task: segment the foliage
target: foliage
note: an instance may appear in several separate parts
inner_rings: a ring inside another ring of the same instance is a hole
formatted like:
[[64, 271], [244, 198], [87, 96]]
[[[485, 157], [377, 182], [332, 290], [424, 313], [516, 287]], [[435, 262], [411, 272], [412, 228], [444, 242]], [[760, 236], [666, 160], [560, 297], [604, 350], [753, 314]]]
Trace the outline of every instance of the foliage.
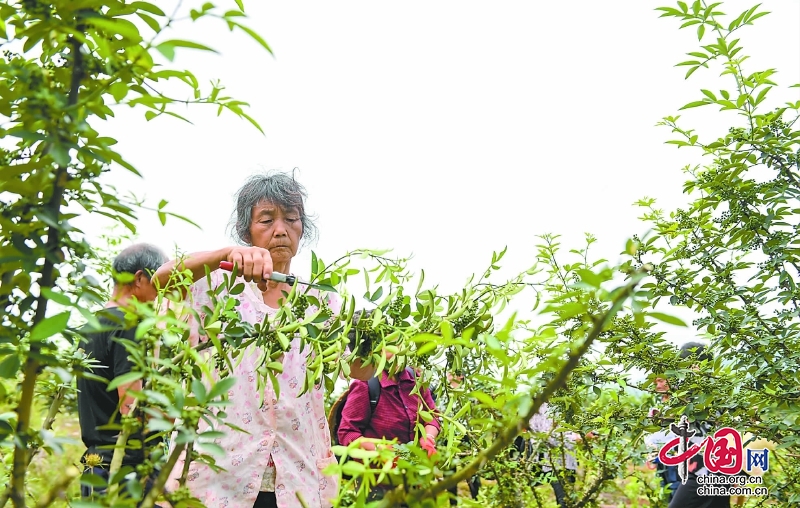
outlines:
[[[259, 387], [276, 383], [283, 355], [296, 335], [311, 349], [303, 391], [323, 381], [329, 391], [357, 356], [392, 374], [410, 364], [422, 370], [417, 381], [434, 389], [438, 408], [421, 411], [417, 430], [434, 417], [443, 422], [436, 455], [430, 458], [413, 442], [366, 452], [354, 445], [334, 448], [341, 460], [332, 470], [352, 476], [343, 486], [339, 505], [363, 506], [369, 485], [389, 479], [399, 486], [372, 506], [446, 506], [449, 489], [477, 474], [485, 480], [479, 503], [490, 506], [553, 506], [547, 489], [518, 489], [543, 480], [537, 459], [516, 455], [511, 444], [518, 435], [541, 442], [556, 438], [550, 457], [574, 453], [580, 465], [575, 483], [565, 483], [568, 507], [594, 506], [609, 491], [626, 498], [626, 505], [663, 506], [662, 494], [644, 464], [648, 456], [642, 436], [662, 428], [646, 416], [654, 403], [651, 385], [635, 373], [667, 375], [673, 392], [663, 409], [668, 418], [684, 413], [774, 440], [783, 448], [796, 447], [797, 429], [797, 286], [796, 211], [798, 152], [795, 123], [800, 102], [762, 113], [774, 70], [745, 74], [739, 43], [731, 35], [764, 14], [753, 8], [724, 25], [718, 5], [698, 1], [659, 10], [715, 40], [690, 56], [688, 75], [718, 62], [735, 81], [735, 90], [710, 92], [684, 108], [712, 105], [738, 113], [742, 124], [709, 144], [670, 116], [662, 122], [681, 137], [672, 144], [701, 149], [713, 162], [690, 168], [686, 190], [697, 197], [688, 208], [667, 215], [641, 200], [654, 233], [628, 241], [618, 266], [591, 256], [592, 236], [584, 247], [563, 253], [557, 235], [542, 236], [534, 266], [509, 279], [497, 279], [505, 250], [494, 253], [487, 269], [468, 280], [457, 294], [444, 294], [407, 270], [407, 260], [388, 257], [387, 252], [357, 249], [328, 264], [313, 254], [310, 279], [337, 291], [344, 306], [335, 316], [319, 298], [297, 286], [285, 296], [285, 306], [260, 324], [242, 322], [233, 297], [246, 287], [232, 272], [200, 313], [183, 304], [188, 274], [176, 270], [154, 305], [133, 304], [128, 310], [140, 318], [136, 342], [125, 343], [136, 369], [110, 382], [109, 389], [142, 378], [145, 387], [136, 393], [138, 410], [119, 425], [121, 446], [141, 429], [175, 437], [172, 452], [155, 451], [137, 470], [142, 475], [161, 468], [155, 487], [146, 499], [116, 452], [108, 494], [92, 499], [93, 506], [152, 506], [160, 495], [177, 507], [198, 506], [185, 485], [191, 461], [217, 466], [219, 428], [227, 424], [228, 391], [239, 379], [226, 375], [247, 349], [260, 352]], [[4, 311], [0, 320], [0, 373], [3, 403], [15, 409], [0, 415], [0, 447], [10, 460], [2, 506], [11, 498], [16, 508], [31, 503], [25, 494], [28, 465], [39, 449], [62, 454], [64, 439], [49, 430], [78, 377], [92, 364], [81, 352], [73, 312], [87, 319], [108, 294], [96, 279], [83, 276], [87, 268], [107, 275], [107, 256], [70, 223], [80, 212], [102, 214], [134, 231], [138, 200], [124, 200], [97, 180], [105, 171], [136, 170], [111, 148], [117, 142], [95, 131], [91, 123], [114, 115], [112, 106], [124, 104], [143, 110], [147, 119], [175, 114], [176, 103], [213, 104], [259, 125], [243, 111], [244, 103], [222, 96], [219, 84], [204, 92], [191, 72], [169, 67], [176, 48], [212, 50], [200, 43], [163, 38], [180, 18], [148, 3], [101, 0], [44, 2], [26, 1], [0, 4], [0, 35], [7, 40], [0, 76], [0, 137], [14, 142], [4, 146], [0, 198], [0, 293]], [[660, 324], [685, 325], [656, 305], [687, 306], [699, 315], [692, 325], [710, 336], [715, 361], [681, 360]], [[786, 503], [800, 500], [797, 464], [786, 460], [791, 450], [779, 452], [769, 478], [773, 496]], [[269, 51], [262, 37], [243, 25], [242, 3], [222, 14], [210, 2], [189, 11], [188, 19], [214, 18], [243, 31]], [[71, 486], [79, 470], [69, 467], [33, 500], [45, 507]], [[548, 400], [558, 427], [549, 435], [526, 432], [529, 419]], [[354, 326], [352, 317], [358, 306], [347, 281], [363, 276], [371, 315]], [[187, 456], [178, 491], [162, 493], [166, 478], [183, 451]], [[166, 80], [187, 86], [192, 98], [182, 101], [158, 91]], [[499, 319], [506, 308], [533, 303], [534, 317]], [[48, 407], [41, 430], [33, 430], [33, 407]], [[346, 335], [356, 325], [360, 342], [348, 352]], [[155, 211], [163, 222], [171, 215], [163, 200]], [[564, 479], [565, 469], [554, 459], [552, 476]], [[202, 340], [192, 345], [190, 323], [195, 323]], [[574, 447], [560, 436], [577, 435]], [[201, 420], [211, 429], [197, 432]]]
[[[94, 129], [99, 122], [115, 115], [113, 106], [126, 105], [143, 111], [148, 120], [161, 115], [178, 116], [173, 106], [188, 103], [212, 104], [257, 124], [242, 110], [246, 104], [221, 95], [219, 84], [205, 93], [192, 73], [157, 62], [159, 53], [171, 61], [176, 47], [212, 50], [198, 43], [165, 37], [178, 19], [178, 10], [170, 16], [152, 3], [94, 0], [45, 2], [36, 0], [25, 0], [0, 3], [0, 37], [4, 38], [0, 77], [0, 136], [5, 142], [0, 149], [0, 202], [0, 298], [3, 310], [0, 320], [0, 377], [21, 380], [19, 392], [14, 395], [15, 412], [3, 414], [0, 439], [13, 438], [13, 460], [10, 485], [2, 496], [3, 506], [10, 497], [16, 506], [25, 506], [25, 471], [34, 453], [41, 445], [58, 451], [58, 442], [49, 431], [50, 417], [41, 431], [31, 431], [31, 410], [36, 396], [48, 396], [47, 380], [57, 374], [67, 385], [75, 367], [86, 363], [75, 349], [61, 350], [57, 336], [68, 333], [69, 309], [50, 316], [48, 302], [79, 311], [88, 321], [93, 319], [89, 309], [103, 301], [104, 290], [82, 273], [96, 256], [82, 231], [69, 223], [81, 213], [100, 214], [135, 231], [137, 201], [118, 198], [116, 190], [101, 184], [98, 179], [105, 171], [122, 169], [139, 174], [112, 146], [117, 142]], [[222, 13], [211, 2], [190, 11], [192, 21], [205, 17], [221, 19], [230, 29], [239, 28], [269, 50], [262, 38], [240, 22], [244, 16], [241, 1], [236, 8]], [[57, 495], [78, 473], [71, 469], [52, 483], [54, 490], [37, 500], [40, 504]], [[179, 82], [191, 95], [187, 101], [160, 92], [169, 82]], [[156, 211], [163, 223], [170, 214], [163, 200]], [[57, 412], [59, 397], [56, 393], [52, 407]]]
[[[732, 18], [724, 19], [719, 5], [696, 2], [689, 7], [679, 2], [677, 8], [661, 8], [663, 16], [683, 21], [682, 27], [696, 27], [700, 50], [689, 53], [692, 59], [678, 64], [690, 68], [687, 77], [701, 68], [718, 67], [728, 86], [720, 90], [701, 90], [702, 96], [681, 109], [718, 107], [719, 111], [734, 113], [736, 123], [723, 135], [706, 140], [676, 117], [666, 117], [661, 123], [678, 136], [669, 143], [699, 151], [707, 163], [687, 166], [688, 180], [683, 188], [693, 199], [687, 207], [668, 214], [656, 209], [651, 198], [639, 202], [656, 234], [638, 242], [638, 260], [655, 264], [654, 282], [645, 286], [656, 300], [691, 309], [697, 317], [693, 324], [710, 340], [716, 361], [703, 367], [702, 377], [682, 372], [676, 409], [716, 420], [717, 426], [728, 425], [768, 438], [796, 457], [800, 419], [797, 365], [800, 358], [800, 324], [798, 310], [800, 263], [798, 247], [798, 213], [800, 134], [797, 124], [800, 101], [781, 102], [785, 96], [776, 97], [782, 90], [775, 81], [776, 69], [746, 70], [748, 62], [737, 37], [739, 30], [768, 13], [755, 6]], [[776, 465], [767, 478], [773, 495], [782, 503], [800, 502], [798, 462], [779, 452]], [[702, 390], [701, 397], [688, 397]]]

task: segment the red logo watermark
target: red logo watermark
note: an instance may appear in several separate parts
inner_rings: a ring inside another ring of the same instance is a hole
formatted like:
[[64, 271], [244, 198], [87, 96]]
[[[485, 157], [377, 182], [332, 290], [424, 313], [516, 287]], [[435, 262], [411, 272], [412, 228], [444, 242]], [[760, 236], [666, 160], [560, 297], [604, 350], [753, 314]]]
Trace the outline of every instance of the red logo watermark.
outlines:
[[750, 473], [755, 467], [766, 473], [768, 469], [768, 449], [758, 450], [744, 448], [741, 433], [735, 429], [728, 427], [721, 428], [698, 443], [690, 443], [690, 439], [695, 436], [696, 430], [690, 429], [686, 416], [682, 416], [679, 424], [671, 424], [671, 431], [677, 436], [662, 446], [659, 452], [658, 458], [665, 466], [678, 466], [678, 472], [684, 484], [689, 471], [689, 460], [703, 451], [704, 466], [712, 473], [719, 473], [727, 475], [736, 475], [744, 470]]

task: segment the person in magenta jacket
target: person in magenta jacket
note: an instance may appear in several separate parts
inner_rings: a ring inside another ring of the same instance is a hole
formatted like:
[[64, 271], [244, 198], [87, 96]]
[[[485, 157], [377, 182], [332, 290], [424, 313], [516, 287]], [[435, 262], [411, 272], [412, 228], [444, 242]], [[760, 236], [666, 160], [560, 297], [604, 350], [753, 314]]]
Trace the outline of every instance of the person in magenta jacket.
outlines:
[[[419, 394], [412, 394], [417, 382], [417, 375], [408, 367], [392, 377], [384, 371], [381, 376], [381, 389], [380, 396], [373, 412], [370, 407], [368, 382], [355, 379], [351, 384], [349, 394], [343, 407], [341, 421], [337, 433], [340, 444], [346, 446], [359, 439], [360, 448], [373, 451], [377, 446], [368, 438], [377, 439], [395, 440], [400, 443], [410, 443], [415, 441], [417, 423], [424, 424], [425, 435], [420, 437], [419, 444], [427, 452], [429, 457], [436, 453], [435, 441], [440, 429], [440, 423], [436, 417], [425, 423], [419, 415], [420, 409], [435, 414], [435, 403], [428, 387], [420, 387]], [[390, 487], [381, 485], [372, 490], [369, 497], [372, 500], [381, 498]]]

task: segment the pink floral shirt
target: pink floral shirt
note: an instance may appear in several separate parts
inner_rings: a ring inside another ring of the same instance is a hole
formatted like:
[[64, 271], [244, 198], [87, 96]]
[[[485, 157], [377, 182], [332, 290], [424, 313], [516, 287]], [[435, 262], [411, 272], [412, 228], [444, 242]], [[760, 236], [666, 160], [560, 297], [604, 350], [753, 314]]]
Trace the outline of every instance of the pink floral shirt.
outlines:
[[[563, 468], [570, 470], [577, 471], [577, 462], [575, 456], [568, 450], [574, 450], [574, 443], [578, 435], [574, 433], [569, 433], [565, 435], [554, 435], [553, 432], [557, 426], [550, 415], [550, 409], [549, 404], [543, 403], [539, 409], [538, 413], [533, 415], [529, 421], [529, 430], [538, 433], [547, 433], [549, 437], [545, 447], [557, 450], [553, 462], [557, 466], [562, 466], [562, 458], [561, 454], [558, 450], [561, 446], [561, 438], [565, 436], [563, 443], [566, 450], [564, 454]], [[542, 470], [547, 472], [552, 470], [549, 452], [542, 457]], [[539, 442], [537, 438], [530, 438], [535, 450]]]
[[[324, 408], [324, 388], [321, 384], [298, 398], [303, 382], [309, 350], [299, 351], [299, 339], [295, 338], [283, 359], [283, 373], [279, 375], [280, 397], [276, 398], [271, 382], [267, 382], [264, 391], [264, 405], [260, 407], [255, 369], [259, 354], [252, 347], [242, 352], [242, 361], [237, 365], [235, 359], [233, 374], [238, 380], [228, 394], [232, 404], [224, 408], [232, 424], [245, 429], [245, 433], [225, 427], [217, 428], [227, 435], [214, 441], [225, 450], [226, 456], [216, 457], [216, 464], [226, 470], [217, 472], [202, 464], [192, 461], [186, 483], [193, 495], [209, 508], [252, 508], [261, 486], [265, 471], [274, 464], [274, 490], [279, 508], [299, 507], [298, 493], [310, 508], [329, 508], [338, 493], [338, 477], [324, 475], [322, 471], [337, 460], [331, 450], [330, 433]], [[249, 284], [245, 284], [245, 290], [235, 297], [241, 302], [237, 308], [243, 320], [252, 323], [261, 322], [265, 315], [277, 312], [265, 304], [260, 293]], [[203, 305], [210, 305], [207, 280], [203, 278], [191, 286], [191, 305], [200, 313]], [[177, 489], [185, 458], [181, 457], [172, 472], [167, 486], [169, 490]], [[211, 273], [212, 287], [218, 287], [224, 279], [220, 270]], [[326, 295], [328, 305], [335, 313], [339, 313], [339, 302], [331, 295]], [[193, 322], [191, 340], [194, 344], [198, 340], [197, 325]], [[208, 430], [208, 424], [201, 420], [198, 433]], [[310, 305], [307, 312], [312, 313], [317, 309]]]

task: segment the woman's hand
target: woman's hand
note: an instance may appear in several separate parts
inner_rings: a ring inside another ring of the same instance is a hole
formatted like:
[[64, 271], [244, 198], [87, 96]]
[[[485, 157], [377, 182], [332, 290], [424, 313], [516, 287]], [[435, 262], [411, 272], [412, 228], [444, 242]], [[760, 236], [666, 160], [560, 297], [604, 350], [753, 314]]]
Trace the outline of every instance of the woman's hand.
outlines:
[[238, 274], [242, 276], [248, 282], [252, 281], [257, 283], [258, 287], [262, 292], [267, 290], [267, 282], [273, 271], [272, 259], [269, 250], [259, 247], [233, 247], [227, 255], [227, 261], [234, 263], [238, 268]]
[[434, 439], [429, 436], [425, 436], [427, 437], [420, 439], [419, 443], [421, 448], [427, 452], [429, 458], [438, 452], [437, 451]]
[[437, 451], [435, 441], [438, 435], [439, 430], [436, 426], [430, 425], [425, 425], [425, 437], [420, 439], [419, 443], [422, 448], [428, 453], [429, 458], [438, 452]]
[[160, 288], [166, 287], [173, 271], [176, 267], [180, 270], [191, 270], [193, 282], [205, 277], [206, 267], [211, 271], [218, 270], [220, 261], [228, 261], [237, 264], [237, 274], [243, 276], [246, 281], [255, 281], [263, 292], [267, 289], [267, 281], [273, 270], [273, 265], [270, 253], [266, 248], [254, 247], [232, 246], [213, 251], [196, 252], [181, 260], [171, 260], [160, 267], [152, 278], [158, 282]]

